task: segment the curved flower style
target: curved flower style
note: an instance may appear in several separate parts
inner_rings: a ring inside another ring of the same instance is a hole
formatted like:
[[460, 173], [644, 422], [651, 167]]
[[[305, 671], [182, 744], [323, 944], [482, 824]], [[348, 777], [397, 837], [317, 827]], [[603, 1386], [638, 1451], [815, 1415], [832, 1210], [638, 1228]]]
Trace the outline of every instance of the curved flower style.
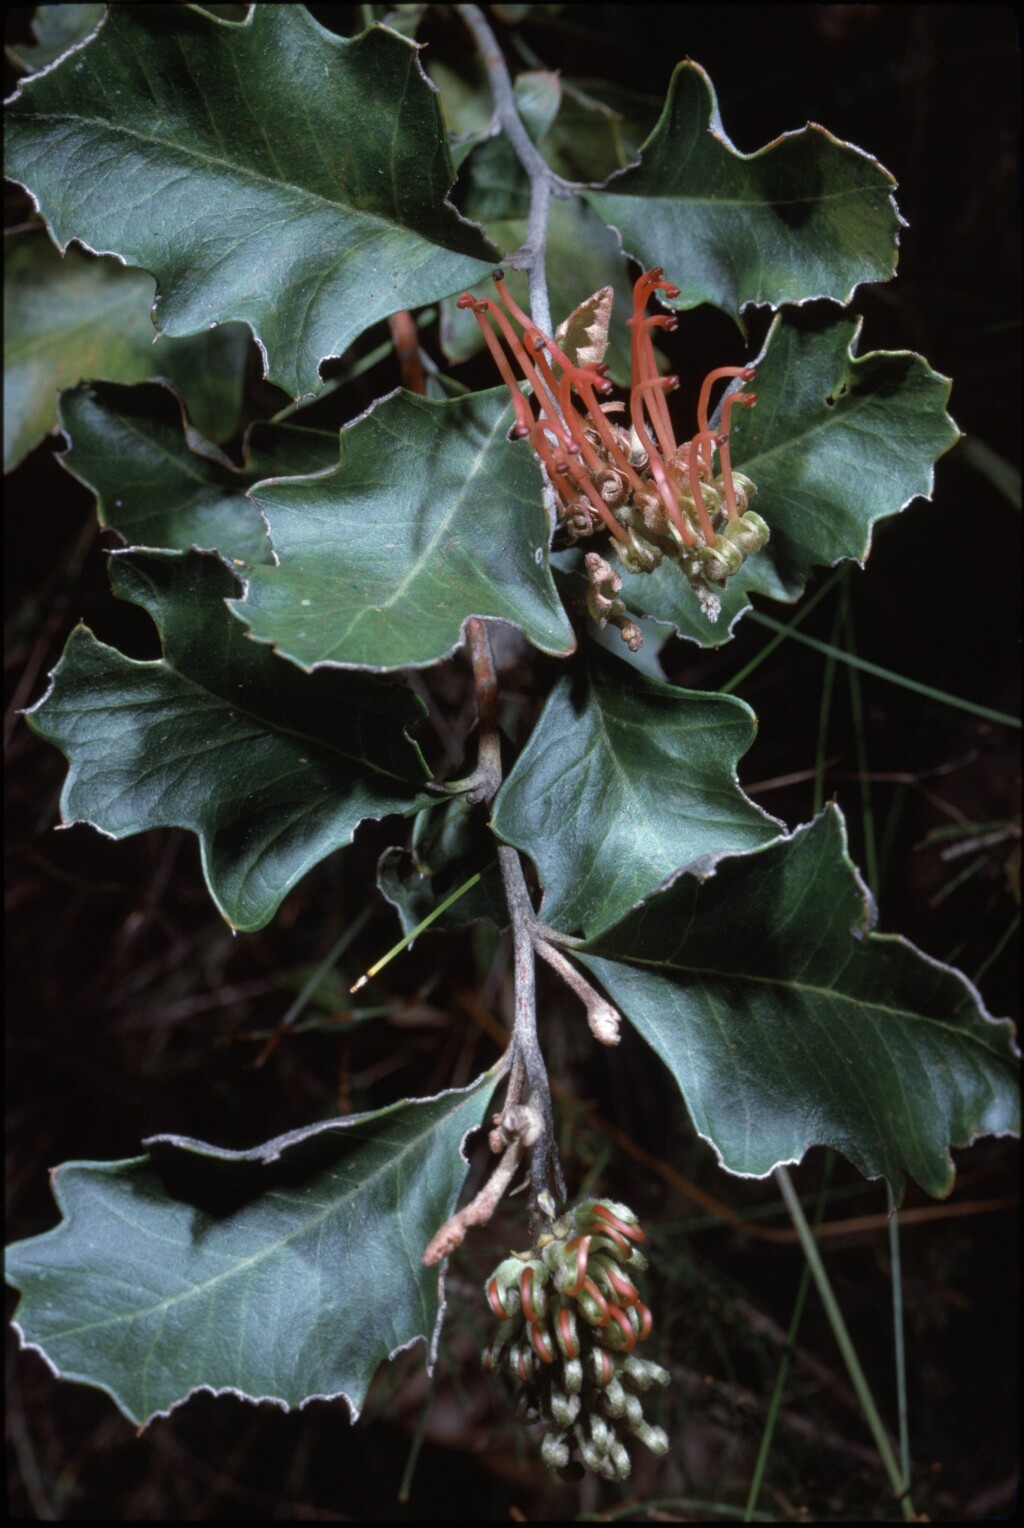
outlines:
[[661, 1458], [670, 1445], [665, 1430], [645, 1420], [643, 1394], [669, 1384], [669, 1373], [658, 1364], [635, 1355], [634, 1348], [651, 1334], [653, 1319], [630, 1275], [647, 1269], [647, 1262], [635, 1244], [647, 1239], [630, 1208], [614, 1201], [587, 1199], [554, 1220], [529, 1252], [513, 1253], [500, 1264], [484, 1286], [488, 1301], [500, 1324], [482, 1358], [487, 1371], [506, 1369], [516, 1387], [515, 1413], [522, 1422], [545, 1424], [541, 1453], [547, 1468], [565, 1480], [579, 1478], [585, 1468], [609, 1480], [625, 1481], [632, 1468], [626, 1440], [635, 1438]]
[[[556, 492], [561, 522], [572, 542], [607, 528], [619, 560], [631, 573], [650, 572], [666, 557], [676, 562], [694, 589], [709, 620], [716, 620], [721, 605], [715, 591], [769, 540], [768, 525], [747, 506], [756, 485], [731, 467], [728, 442], [732, 409], [754, 405], [756, 394], [735, 390], [724, 397], [718, 433], [709, 428], [708, 411], [712, 387], [723, 378], [753, 379], [753, 367], [718, 367], [707, 375], [700, 391], [695, 435], [677, 446], [665, 395], [680, 385], [676, 376], [658, 376], [651, 330], [674, 330], [678, 321], [670, 314], [646, 315], [647, 301], [659, 289], [670, 299], [680, 294], [657, 267], [641, 275], [634, 285], [631, 346], [630, 430], [608, 417], [624, 405], [598, 401], [612, 389], [605, 364], [578, 365], [522, 311], [506, 289], [501, 270], [493, 274], [500, 302], [463, 292], [457, 306], [473, 310], [489, 350], [511, 394], [516, 417], [515, 434], [529, 439]], [[591, 586], [589, 609], [601, 626], [611, 619], [634, 651], [641, 639], [617, 596], [622, 581], [603, 558], [593, 552], [586, 557]], [[523, 395], [499, 335], [533, 391], [537, 414]]]

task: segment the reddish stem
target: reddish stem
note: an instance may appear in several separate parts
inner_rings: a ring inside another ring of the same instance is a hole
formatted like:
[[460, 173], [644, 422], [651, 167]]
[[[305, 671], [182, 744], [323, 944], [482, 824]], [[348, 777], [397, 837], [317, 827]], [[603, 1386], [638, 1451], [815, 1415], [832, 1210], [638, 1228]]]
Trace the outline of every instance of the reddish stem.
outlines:
[[[503, 271], [495, 271], [493, 277], [501, 299], [508, 311], [541, 340], [564, 373], [559, 388], [559, 398], [567, 421], [574, 420], [575, 410], [570, 407], [568, 388], [575, 388], [584, 403], [587, 415], [617, 467], [624, 474], [633, 492], [646, 492], [645, 485], [619, 446], [594, 394], [595, 386], [603, 392], [611, 391], [611, 385], [603, 375], [604, 368], [581, 368], [572, 363], [555, 343], [541, 333], [518, 305], [505, 284]], [[576, 421], [568, 424], [590, 464], [594, 469], [594, 456], [587, 456], [587, 444], [582, 437], [582, 428]], [[679, 290], [660, 280], [660, 269], [647, 274], [672, 294], [677, 295]]]
[[587, 416], [618, 469], [622, 472], [633, 491], [643, 494], [649, 490], [630, 462], [617, 441], [605, 415], [596, 399], [592, 387], [581, 371], [575, 384], [587, 409]]
[[[677, 321], [671, 316], [638, 317], [634, 315], [628, 322], [631, 329], [631, 370], [632, 386], [647, 386], [658, 379], [657, 364], [649, 332], [652, 326], [671, 330], [677, 328]], [[664, 456], [667, 461], [677, 454], [677, 448], [667, 405], [663, 396], [653, 392], [647, 403], [647, 409]]]
[[584, 1281], [583, 1290], [597, 1305], [601, 1319], [595, 1324], [599, 1326], [606, 1326], [610, 1318], [610, 1305], [589, 1275]]
[[410, 311], [402, 310], [390, 316], [388, 320], [392, 340], [399, 363], [402, 384], [408, 391], [423, 396], [426, 392], [426, 378], [420, 352], [417, 325]]
[[487, 1298], [496, 1316], [501, 1320], [509, 1320], [509, 1314], [504, 1305], [496, 1279], [492, 1277], [488, 1282], [486, 1289]]
[[557, 1319], [562, 1339], [563, 1350], [566, 1357], [571, 1359], [579, 1356], [580, 1350], [578, 1339], [574, 1336], [570, 1314], [567, 1308], [563, 1307], [558, 1312]]
[[583, 1236], [568, 1244], [570, 1250], [574, 1245], [577, 1250], [577, 1274], [572, 1286], [567, 1288], [565, 1294], [571, 1298], [575, 1298], [581, 1292], [586, 1277], [591, 1236]]
[[531, 1322], [528, 1326], [529, 1339], [538, 1357], [546, 1364], [554, 1364], [556, 1357], [554, 1347], [545, 1330], [537, 1324]]
[[[544, 403], [549, 394], [548, 387], [533, 360], [528, 354], [505, 312], [492, 299], [482, 298], [477, 301], [475, 312], [482, 307], [498, 324], [509, 348], [531, 386], [543, 412], [548, 413]], [[565, 448], [571, 451], [575, 449], [573, 441], [566, 427], [557, 417], [556, 400], [552, 397], [550, 412], [548, 416], [551, 429]]]
[[531, 445], [545, 467], [548, 477], [562, 501], [564, 507], [569, 511], [573, 506], [573, 498], [564, 485], [564, 479], [568, 477], [568, 465], [562, 458], [557, 458], [545, 435], [542, 421], [537, 420], [530, 436]]
[[624, 1351], [630, 1352], [637, 1346], [638, 1336], [631, 1324], [625, 1312], [616, 1305], [610, 1305], [609, 1310], [609, 1315], [619, 1328], [622, 1334]]
[[623, 544], [629, 544], [628, 534], [602, 499], [583, 466], [567, 459], [560, 449], [553, 452], [544, 435], [545, 421], [537, 421], [531, 436], [531, 442], [547, 469], [549, 476], [568, 506], [569, 500], [558, 481], [559, 477], [569, 476], [589, 501], [612, 534]]
[[593, 1217], [602, 1221], [618, 1230], [621, 1234], [632, 1240], [639, 1242], [646, 1240], [645, 1231], [637, 1224], [632, 1224], [624, 1221], [602, 1203], [598, 1202], [592, 1206], [591, 1211]]
[[506, 283], [504, 270], [497, 269], [492, 272], [492, 279], [498, 292], [500, 299], [512, 316], [516, 318], [524, 329], [533, 326], [533, 321], [524, 312], [513, 297]]
[[604, 1270], [604, 1275], [616, 1296], [623, 1306], [637, 1305], [639, 1299], [639, 1293], [629, 1280], [610, 1263]]

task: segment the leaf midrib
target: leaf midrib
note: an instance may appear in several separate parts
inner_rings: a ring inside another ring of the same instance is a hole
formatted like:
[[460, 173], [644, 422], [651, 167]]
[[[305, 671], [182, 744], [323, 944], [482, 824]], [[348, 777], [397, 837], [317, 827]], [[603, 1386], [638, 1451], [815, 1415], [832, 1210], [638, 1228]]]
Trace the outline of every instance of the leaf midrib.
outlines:
[[[252, 168], [209, 154], [203, 154], [175, 142], [99, 118], [89, 119], [77, 113], [29, 111], [12, 118], [12, 123], [68, 125], [77, 125], [90, 130], [104, 129], [113, 137], [122, 137], [144, 146], [158, 148], [170, 158], [178, 154], [186, 169], [194, 165], [210, 167], [250, 183], [304, 197], [337, 215], [353, 220], [362, 218], [417, 238], [462, 257], [486, 264], [482, 257], [469, 255], [412, 226], [380, 212], [369, 211], [349, 202], [331, 200], [322, 193], [286, 180], [277, 180]], [[437, 209], [439, 218], [447, 222], [455, 215], [457, 226], [463, 226], [451, 205], [443, 199]]]

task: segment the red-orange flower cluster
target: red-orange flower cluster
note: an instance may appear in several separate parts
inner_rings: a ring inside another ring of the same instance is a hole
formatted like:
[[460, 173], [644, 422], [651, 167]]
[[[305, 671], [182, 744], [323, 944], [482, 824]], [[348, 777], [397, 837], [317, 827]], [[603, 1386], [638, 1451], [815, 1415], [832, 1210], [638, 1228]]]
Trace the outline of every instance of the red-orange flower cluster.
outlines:
[[[539, 329], [508, 293], [500, 271], [493, 276], [500, 301], [462, 293], [457, 305], [473, 311], [486, 344], [512, 397], [516, 435], [529, 439], [557, 494], [561, 519], [572, 541], [606, 527], [622, 564], [631, 572], [650, 572], [666, 555], [681, 567], [713, 620], [719, 604], [708, 585], [721, 586], [769, 538], [766, 524], [746, 507], [755, 485], [731, 468], [729, 436], [733, 408], [752, 406], [757, 395], [736, 390], [724, 397], [718, 431], [711, 431], [708, 415], [712, 387], [725, 378], [753, 379], [753, 367], [718, 367], [706, 376], [699, 395], [696, 433], [681, 446], [677, 445], [665, 395], [679, 385], [677, 376], [659, 376], [651, 334], [653, 329], [674, 330], [678, 321], [670, 314], [647, 315], [647, 302], [657, 290], [674, 299], [680, 293], [657, 268], [643, 274], [634, 286], [631, 332], [630, 430], [616, 424], [609, 415], [623, 406], [598, 401], [612, 390], [604, 362], [582, 366]], [[532, 388], [537, 413], [523, 395], [509, 360], [509, 353]], [[607, 595], [608, 567], [597, 555], [604, 587]]]

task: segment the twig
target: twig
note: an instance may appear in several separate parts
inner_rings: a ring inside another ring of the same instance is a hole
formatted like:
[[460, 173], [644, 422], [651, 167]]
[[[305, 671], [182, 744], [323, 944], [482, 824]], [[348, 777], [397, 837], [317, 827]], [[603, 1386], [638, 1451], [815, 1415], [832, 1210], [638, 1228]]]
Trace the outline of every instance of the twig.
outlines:
[[[554, 1213], [553, 1197], [565, 1198], [566, 1190], [555, 1139], [550, 1086], [537, 1034], [535, 958], [539, 951], [584, 1001], [593, 1032], [604, 1043], [616, 1043], [620, 1016], [553, 946], [566, 941], [537, 920], [517, 850], [500, 844], [497, 852], [513, 932], [515, 995], [515, 1017], [506, 1057], [509, 1073], [505, 1102], [490, 1137], [492, 1149], [505, 1151], [502, 1160], [477, 1198], [434, 1236], [424, 1261], [437, 1261], [462, 1240], [467, 1227], [487, 1220], [510, 1181], [521, 1151], [529, 1149], [530, 1212], [533, 1222]], [[532, 320], [544, 334], [553, 332], [545, 268], [550, 197], [573, 195], [577, 188], [551, 171], [530, 138], [516, 108], [511, 77], [493, 32], [479, 5], [461, 5], [455, 8], [475, 41], [487, 72], [498, 124], [512, 146], [531, 186], [527, 239], [504, 263], [526, 271]], [[466, 639], [472, 661], [478, 713], [478, 761], [472, 776], [436, 788], [467, 795], [471, 801], [491, 802], [502, 780], [497, 710], [498, 688], [486, 623], [475, 616], [467, 622]], [[552, 526], [557, 514], [553, 489], [545, 479], [545, 496]]]
[[510, 1047], [514, 1064], [521, 1062], [528, 1087], [528, 1101], [538, 1114], [543, 1129], [532, 1147], [530, 1170], [532, 1219], [539, 1214], [541, 1194], [552, 1193], [564, 1200], [566, 1192], [554, 1136], [554, 1121], [548, 1077], [536, 1030], [535, 947], [536, 920], [517, 850], [505, 845], [498, 845], [498, 856], [513, 932], [515, 984], [515, 1017]]
[[[540, 953], [584, 1001], [593, 1032], [604, 1043], [616, 1043], [620, 1016], [550, 942], [558, 936], [537, 919], [517, 850], [500, 844], [497, 852], [513, 935], [515, 1004], [513, 1027], [505, 1057], [508, 1079], [503, 1109], [495, 1117], [489, 1143], [493, 1151], [504, 1155], [479, 1195], [436, 1232], [423, 1256], [426, 1264], [437, 1262], [462, 1241], [469, 1226], [486, 1222], [507, 1188], [523, 1151], [529, 1150], [530, 1216], [535, 1223], [554, 1214], [553, 1200], [567, 1197], [558, 1153], [549, 1080], [537, 1033], [535, 956]], [[478, 711], [479, 755], [476, 769], [469, 779], [473, 799], [490, 802], [500, 785], [502, 776], [497, 717], [498, 685], [486, 622], [474, 617], [467, 622], [467, 640], [471, 653]], [[461, 781], [458, 788], [466, 791], [468, 781]]]
[[423, 1254], [422, 1261], [425, 1266], [434, 1266], [461, 1244], [469, 1228], [489, 1221], [513, 1177], [523, 1151], [523, 1140], [519, 1136], [510, 1142], [500, 1162], [485, 1185], [471, 1202], [447, 1221], [434, 1235]]
[[[455, 7], [477, 45], [486, 69], [499, 125], [511, 145], [530, 183], [530, 203], [526, 239], [519, 249], [505, 257], [503, 264], [525, 271], [528, 280], [530, 312], [534, 322], [545, 335], [554, 334], [546, 278], [546, 248], [551, 195], [571, 196], [577, 188], [557, 175], [548, 166], [530, 138], [516, 107], [511, 77], [492, 29], [479, 6], [468, 4]], [[555, 528], [558, 512], [554, 489], [544, 473], [544, 495], [550, 528]], [[558, 400], [551, 400], [555, 415], [559, 413]]]
[[599, 994], [561, 952], [535, 932], [535, 949], [559, 974], [586, 1006], [589, 1027], [599, 1042], [606, 1045], [615, 1045], [619, 1043], [621, 1018], [619, 1011], [606, 999]]
[[551, 195], [570, 196], [578, 189], [550, 169], [530, 138], [516, 107], [512, 83], [504, 58], [490, 25], [479, 6], [467, 4], [456, 8], [478, 47], [487, 72], [498, 121], [530, 182], [531, 193], [526, 241], [504, 263], [526, 272], [528, 276], [531, 314], [535, 323], [546, 334], [553, 334], [546, 281], [545, 262], [548, 219]]

